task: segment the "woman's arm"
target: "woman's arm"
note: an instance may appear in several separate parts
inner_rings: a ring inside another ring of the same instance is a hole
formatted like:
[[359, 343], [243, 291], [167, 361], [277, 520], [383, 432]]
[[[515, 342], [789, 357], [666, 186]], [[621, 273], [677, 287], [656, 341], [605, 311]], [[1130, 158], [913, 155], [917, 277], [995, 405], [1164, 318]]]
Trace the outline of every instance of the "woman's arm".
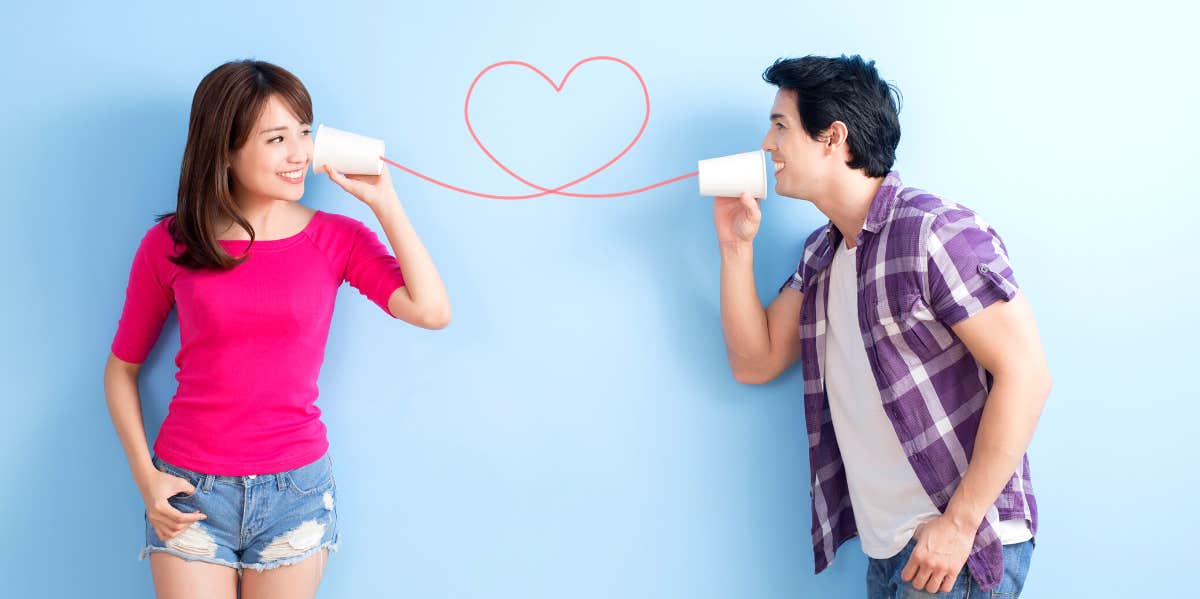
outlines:
[[395, 317], [426, 329], [442, 329], [451, 321], [451, 309], [447, 291], [431, 257], [411, 224], [395, 191], [388, 170], [378, 176], [356, 175], [345, 176], [326, 164], [326, 171], [334, 182], [372, 209], [384, 230], [395, 257], [400, 265], [405, 284], [394, 291], [388, 301], [388, 311]]
[[395, 317], [428, 329], [442, 329], [450, 323], [451, 309], [447, 292], [431, 257], [416, 233], [397, 198], [374, 207], [375, 214], [382, 226], [403, 273], [405, 285], [396, 289], [390, 297], [388, 303], [388, 310]]
[[104, 386], [109, 412], [120, 441], [124, 449], [134, 480], [140, 491], [144, 489], [152, 471], [157, 471], [151, 461], [149, 449], [144, 430], [138, 386], [138, 380], [141, 364], [126, 362], [110, 353], [104, 372]]
[[167, 498], [178, 493], [191, 493], [195, 490], [186, 480], [158, 471], [152, 463], [143, 423], [138, 385], [138, 380], [141, 364], [126, 362], [110, 353], [104, 372], [104, 386], [109, 412], [118, 436], [126, 454], [134, 480], [146, 506], [147, 515], [160, 539], [165, 541], [177, 535], [194, 522], [207, 518], [203, 513], [182, 513], [169, 504]]

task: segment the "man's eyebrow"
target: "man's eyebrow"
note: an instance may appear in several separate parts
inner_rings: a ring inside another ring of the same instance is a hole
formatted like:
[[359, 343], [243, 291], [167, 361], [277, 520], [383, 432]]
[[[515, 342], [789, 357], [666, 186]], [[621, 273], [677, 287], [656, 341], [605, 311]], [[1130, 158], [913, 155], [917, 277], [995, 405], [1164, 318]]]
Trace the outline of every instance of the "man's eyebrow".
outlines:
[[776, 120], [782, 120], [785, 118], [783, 114], [777, 113], [772, 113], [769, 120], [773, 121]]

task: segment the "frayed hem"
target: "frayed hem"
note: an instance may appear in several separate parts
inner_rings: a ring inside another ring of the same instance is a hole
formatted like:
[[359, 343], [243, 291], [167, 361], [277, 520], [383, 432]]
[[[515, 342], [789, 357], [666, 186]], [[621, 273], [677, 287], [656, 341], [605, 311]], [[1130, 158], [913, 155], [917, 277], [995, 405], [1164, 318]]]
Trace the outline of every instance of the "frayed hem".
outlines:
[[199, 561], [229, 567], [241, 572], [243, 568], [241, 564], [230, 562], [216, 558], [212, 558], [187, 554], [167, 547], [148, 546], [143, 548], [139, 554], [138, 560], [141, 561], [147, 559], [151, 553], [164, 553], [178, 557], [188, 562]]
[[295, 564], [311, 557], [323, 549], [329, 549], [330, 553], [338, 551], [339, 545], [339, 541], [335, 539], [325, 542], [298, 555], [286, 558], [275, 560], [265, 564], [239, 564], [243, 568], [260, 572], [286, 566]]

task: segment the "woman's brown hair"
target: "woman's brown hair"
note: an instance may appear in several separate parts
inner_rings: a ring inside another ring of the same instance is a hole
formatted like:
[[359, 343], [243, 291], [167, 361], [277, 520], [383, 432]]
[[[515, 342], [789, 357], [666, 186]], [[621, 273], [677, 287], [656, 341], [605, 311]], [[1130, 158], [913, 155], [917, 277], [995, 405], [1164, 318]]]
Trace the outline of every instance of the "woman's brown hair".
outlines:
[[278, 96], [302, 123], [312, 123], [313, 115], [310, 95], [298, 78], [286, 70], [270, 63], [254, 60], [241, 60], [224, 63], [203, 78], [194, 94], [178, 189], [176, 212], [157, 215], [157, 222], [173, 216], [168, 229], [176, 243], [185, 246], [182, 254], [171, 257], [172, 262], [188, 268], [231, 269], [246, 259], [231, 257], [218, 242], [216, 228], [221, 221], [231, 220], [248, 232], [252, 247], [255, 235], [253, 228], [241, 215], [231, 191], [232, 175], [228, 170], [233, 154], [247, 142], [258, 117], [271, 96]]

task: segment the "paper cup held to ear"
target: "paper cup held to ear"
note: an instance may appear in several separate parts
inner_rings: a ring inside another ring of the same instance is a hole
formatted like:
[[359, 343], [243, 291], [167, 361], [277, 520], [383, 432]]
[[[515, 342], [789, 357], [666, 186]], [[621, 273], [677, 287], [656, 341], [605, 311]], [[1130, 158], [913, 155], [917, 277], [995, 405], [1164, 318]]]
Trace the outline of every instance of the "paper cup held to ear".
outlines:
[[698, 161], [698, 178], [700, 194], [704, 196], [739, 196], [744, 192], [749, 192], [755, 198], [765, 198], [767, 190], [766, 159], [762, 149], [749, 152]]
[[371, 175], [381, 175], [383, 167], [384, 144], [382, 140], [367, 137], [329, 127], [322, 124], [318, 126], [314, 147], [312, 166], [314, 174], [324, 174], [324, 164], [330, 164], [336, 170], [346, 174]]

